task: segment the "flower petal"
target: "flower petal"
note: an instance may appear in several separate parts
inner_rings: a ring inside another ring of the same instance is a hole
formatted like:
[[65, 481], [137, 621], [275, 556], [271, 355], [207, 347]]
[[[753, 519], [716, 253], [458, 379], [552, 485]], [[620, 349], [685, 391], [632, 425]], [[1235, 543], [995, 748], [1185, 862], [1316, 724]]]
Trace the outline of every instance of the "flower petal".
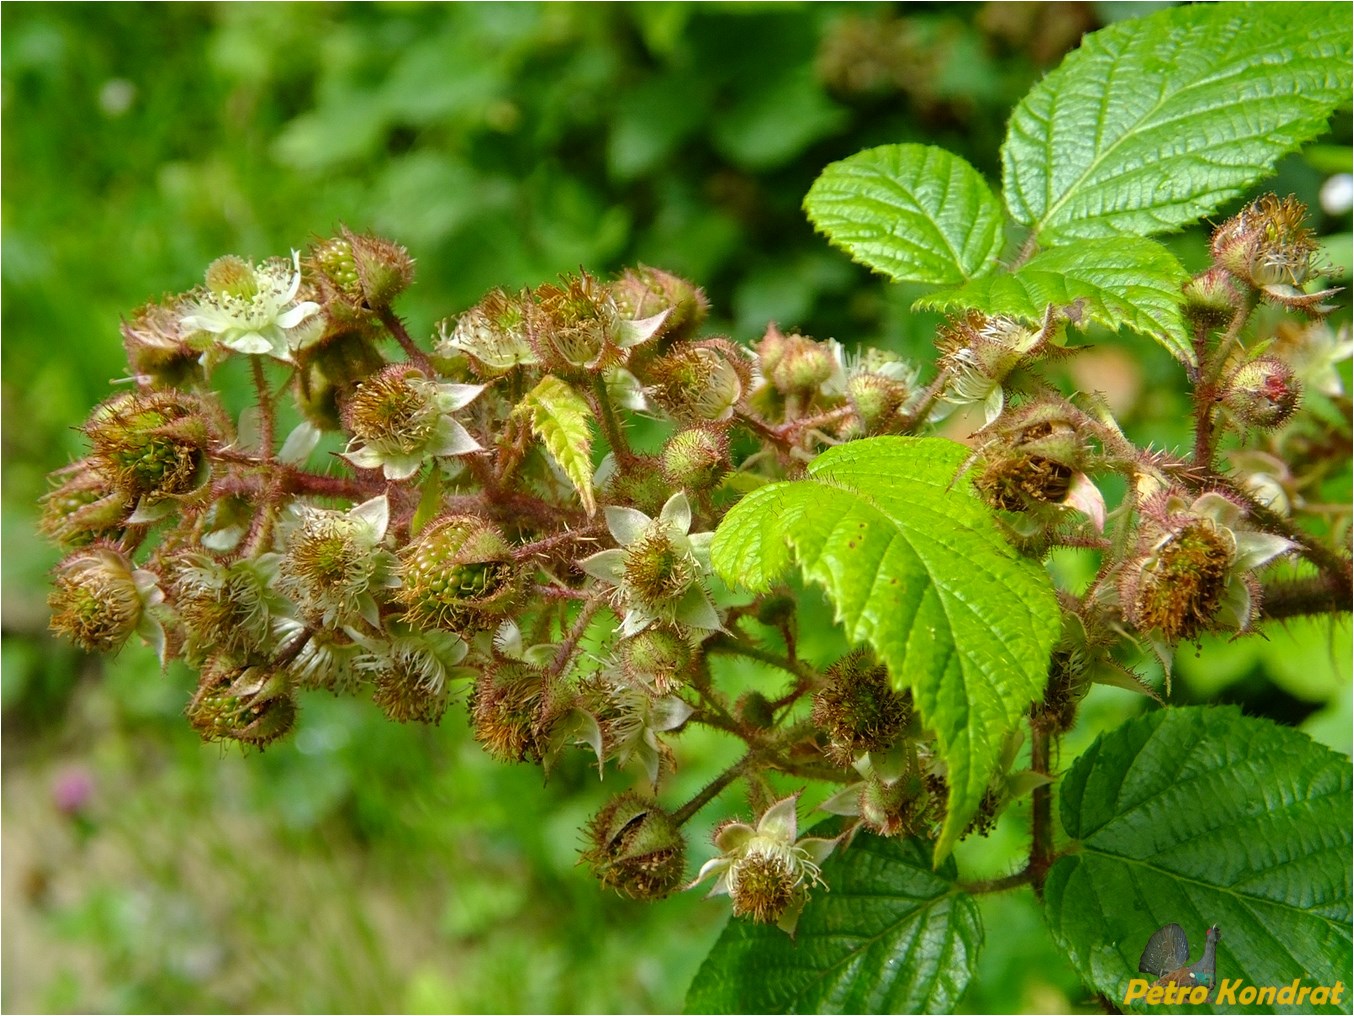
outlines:
[[373, 469], [381, 467], [385, 458], [375, 449], [368, 445], [341, 454], [341, 456], [358, 468]]
[[443, 383], [436, 386], [438, 390], [437, 404], [439, 409], [444, 412], [449, 412], [462, 408], [470, 403], [485, 389], [486, 385], [472, 385], [452, 383]]
[[608, 527], [612, 535], [623, 548], [637, 541], [651, 525], [652, 521], [648, 516], [634, 508], [615, 506], [607, 506], [605, 511]]
[[351, 509], [346, 515], [366, 527], [369, 537], [373, 543], [379, 543], [384, 537], [389, 523], [389, 501], [386, 495], [382, 494]]
[[673, 615], [676, 621], [694, 628], [714, 631], [722, 629], [720, 617], [710, 600], [703, 586], [698, 583], [687, 589], [679, 601]]
[[576, 563], [586, 574], [618, 586], [624, 577], [625, 565], [625, 552], [619, 549], [609, 549], [596, 553]]
[[1294, 548], [1296, 544], [1286, 538], [1272, 534], [1243, 530], [1234, 532], [1236, 543], [1236, 556], [1233, 566], [1233, 571], [1247, 571], [1260, 567], [1280, 555]]
[[797, 824], [796, 809], [797, 795], [793, 795], [774, 803], [764, 814], [757, 824], [757, 834], [793, 844], [797, 834]]
[[661, 510], [660, 519], [684, 535], [688, 533], [691, 524], [692, 516], [690, 505], [684, 491], [679, 491], [670, 497]]
[[476, 441], [462, 425], [447, 416], [443, 416], [438, 419], [437, 427], [427, 454], [438, 456], [458, 456], [482, 450], [482, 446]]

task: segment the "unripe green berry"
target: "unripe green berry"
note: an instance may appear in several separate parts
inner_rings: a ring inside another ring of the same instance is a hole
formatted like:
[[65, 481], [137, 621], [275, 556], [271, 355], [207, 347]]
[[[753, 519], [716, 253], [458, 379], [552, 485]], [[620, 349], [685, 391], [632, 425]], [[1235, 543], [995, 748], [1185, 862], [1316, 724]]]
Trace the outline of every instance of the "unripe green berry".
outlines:
[[401, 585], [396, 598], [406, 607], [405, 622], [415, 627], [431, 626], [456, 631], [483, 628], [503, 612], [512, 593], [514, 572], [509, 545], [495, 526], [475, 516], [450, 516], [429, 524], [401, 554]]
[[190, 723], [206, 741], [230, 740], [262, 748], [286, 735], [295, 726], [296, 706], [282, 673], [260, 666], [245, 666], [223, 656], [210, 661], [204, 669], [199, 686], [187, 709]]

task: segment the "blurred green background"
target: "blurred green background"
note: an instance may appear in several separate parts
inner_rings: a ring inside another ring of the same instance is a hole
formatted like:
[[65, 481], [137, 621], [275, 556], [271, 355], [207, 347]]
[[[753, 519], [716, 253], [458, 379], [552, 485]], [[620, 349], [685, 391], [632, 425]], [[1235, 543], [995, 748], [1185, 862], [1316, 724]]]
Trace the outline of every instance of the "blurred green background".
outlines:
[[[124, 370], [117, 322], [146, 300], [191, 287], [219, 254], [280, 255], [343, 223], [403, 241], [418, 260], [418, 281], [401, 306], [417, 336], [496, 285], [533, 285], [582, 266], [603, 273], [640, 261], [684, 273], [706, 287], [714, 307], [710, 328], [751, 342], [771, 319], [820, 337], [883, 345], [927, 359], [935, 317], [908, 312], [914, 292], [878, 281], [815, 238], [798, 206], [821, 167], [871, 144], [913, 140], [949, 146], [996, 180], [1002, 127], [1011, 105], [1087, 31], [1153, 4], [244, 4], [4, 5], [3, 76], [3, 969], [0, 1004], [6, 1011], [675, 1011], [727, 908], [689, 894], [648, 906], [604, 894], [576, 863], [580, 823], [632, 777], [610, 772], [604, 786], [580, 754], [542, 787], [539, 769], [495, 765], [473, 742], [457, 709], [438, 728], [396, 727], [366, 702], [309, 696], [295, 739], [250, 757], [201, 745], [181, 717], [193, 676], [130, 646], [113, 660], [91, 659], [46, 634], [45, 575], [58, 556], [33, 535], [45, 474], [83, 452], [76, 428]], [[1294, 625], [1258, 639], [1182, 653], [1181, 699], [1233, 699], [1349, 751], [1349, 625]], [[1059, 1011], [1091, 1004], [1052, 948], [1028, 897], [984, 899], [988, 941], [968, 1011]], [[1135, 437], [1171, 446], [1189, 433], [1179, 370], [1149, 341], [1109, 338], [1075, 367], [1120, 392], [1123, 417]], [[1310, 201], [1349, 148], [1347, 124], [1318, 148], [1284, 162], [1276, 188]], [[720, 738], [691, 731], [680, 740], [672, 800], [693, 793], [736, 749]], [[1126, 693], [1097, 688], [1063, 749], [1064, 761], [1144, 704]], [[960, 859], [974, 875], [1012, 871], [1026, 817], [1018, 808], [990, 839], [964, 845]], [[694, 823], [692, 871], [711, 851], [701, 837], [737, 803], [728, 793]], [[1349, 216], [1317, 216], [1348, 276]], [[1176, 243], [1189, 268], [1201, 267], [1205, 233], [1196, 230]], [[833, 644], [826, 611], [816, 611], [824, 655]], [[751, 683], [779, 680], [754, 670], [729, 677]], [[1074, 578], [1084, 561], [1058, 562]]]

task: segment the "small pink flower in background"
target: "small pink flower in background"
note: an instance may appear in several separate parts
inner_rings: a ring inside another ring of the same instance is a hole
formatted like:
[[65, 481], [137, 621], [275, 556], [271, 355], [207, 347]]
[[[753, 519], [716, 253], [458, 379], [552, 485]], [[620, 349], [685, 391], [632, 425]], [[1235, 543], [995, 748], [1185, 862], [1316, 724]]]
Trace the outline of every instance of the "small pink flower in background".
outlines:
[[75, 816], [86, 810], [93, 796], [95, 789], [94, 777], [84, 766], [70, 766], [58, 773], [52, 784], [52, 800], [57, 810], [68, 816]]

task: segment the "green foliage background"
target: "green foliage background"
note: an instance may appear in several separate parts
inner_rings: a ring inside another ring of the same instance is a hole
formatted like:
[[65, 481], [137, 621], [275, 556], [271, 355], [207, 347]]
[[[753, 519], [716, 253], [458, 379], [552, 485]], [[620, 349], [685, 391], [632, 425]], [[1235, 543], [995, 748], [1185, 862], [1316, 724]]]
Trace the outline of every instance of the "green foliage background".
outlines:
[[[46, 635], [45, 576], [57, 555], [32, 535], [44, 475], [81, 452], [77, 425], [123, 370], [117, 320], [151, 297], [191, 287], [219, 254], [279, 255], [342, 222], [403, 241], [419, 261], [419, 280], [401, 306], [417, 336], [496, 285], [531, 285], [583, 266], [602, 273], [637, 260], [685, 273], [706, 287], [715, 309], [710, 328], [752, 341], [771, 319], [814, 335], [895, 348], [927, 361], [936, 315], [909, 313], [914, 291], [881, 283], [815, 236], [799, 205], [822, 166], [873, 144], [916, 141], [946, 146], [995, 180], [1004, 117], [1079, 34], [1142, 5], [431, 5], [427, 4], [6, 5], [3, 12], [3, 485], [4, 979], [5, 1010], [216, 1011], [675, 1011], [726, 910], [688, 895], [648, 907], [603, 894], [575, 863], [579, 826], [607, 794], [581, 756], [541, 789], [538, 769], [499, 767], [480, 752], [455, 713], [436, 729], [393, 727], [366, 703], [311, 696], [295, 740], [246, 759], [200, 745], [180, 716], [193, 679], [131, 647], [111, 661], [89, 659]], [[1349, 751], [1348, 626], [1300, 626], [1180, 659], [1184, 700], [1233, 699]], [[1089, 1003], [1073, 969], [1057, 956], [1034, 908], [1024, 897], [981, 900], [988, 939], [965, 1009], [1055, 1011]], [[1188, 432], [1178, 368], [1150, 341], [1129, 336], [1095, 354], [1133, 393], [1122, 416], [1137, 440], [1176, 445]], [[1348, 163], [1348, 128], [1284, 165], [1274, 187], [1314, 204], [1323, 175]], [[1063, 751], [1066, 760], [1143, 704], [1109, 689], [1096, 691]], [[991, 838], [958, 851], [974, 874], [1000, 873], [1023, 844], [1018, 810]], [[678, 792], [692, 793], [734, 747], [690, 732], [680, 742]], [[1348, 216], [1318, 223], [1348, 267]], [[1188, 268], [1200, 268], [1205, 234], [1196, 230], [1175, 243]], [[827, 659], [840, 644], [814, 601], [819, 630], [808, 642]], [[88, 777], [93, 791], [75, 814], [58, 809], [61, 793]], [[693, 863], [718, 810], [694, 828]], [[752, 669], [731, 679], [765, 683], [768, 674]]]

